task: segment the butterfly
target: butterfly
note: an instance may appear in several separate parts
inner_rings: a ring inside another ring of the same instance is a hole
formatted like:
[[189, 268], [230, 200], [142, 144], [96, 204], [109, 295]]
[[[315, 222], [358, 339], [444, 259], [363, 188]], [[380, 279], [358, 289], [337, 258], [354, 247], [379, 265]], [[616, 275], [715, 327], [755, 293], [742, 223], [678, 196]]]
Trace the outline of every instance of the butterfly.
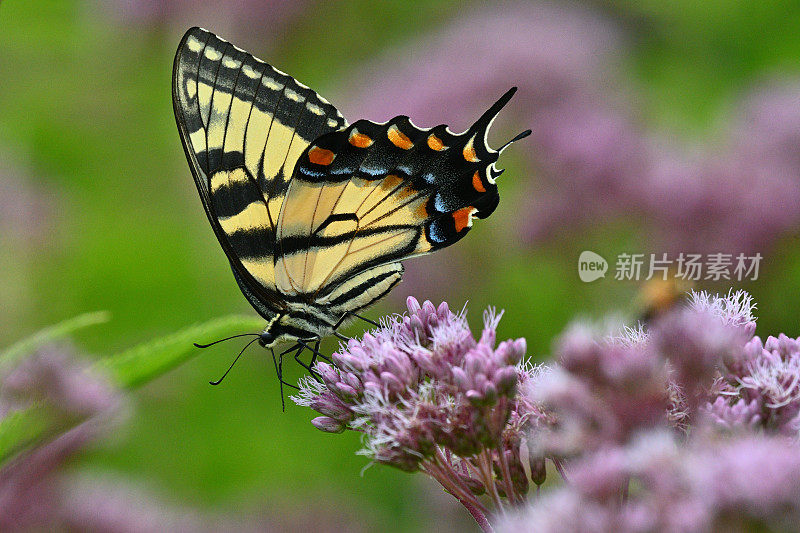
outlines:
[[517, 90], [510, 89], [464, 133], [456, 134], [443, 125], [425, 129], [415, 126], [407, 116], [398, 116], [382, 124], [361, 119], [350, 125], [331, 103], [302, 83], [201, 27], [189, 29], [179, 45], [173, 68], [173, 105], [180, 136], [204, 209], [243, 295], [268, 323], [255, 340], [268, 349], [288, 342], [292, 347], [281, 356], [295, 350], [295, 360], [305, 347], [318, 356], [319, 339], [334, 334], [342, 323], [386, 295], [401, 279], [404, 259], [426, 254], [455, 243], [469, 231], [475, 218], [485, 218], [494, 211], [500, 199], [495, 181], [502, 171], [494, 166], [501, 150], [531, 132], [525, 131], [496, 151], [489, 147], [485, 136], [494, 118]]

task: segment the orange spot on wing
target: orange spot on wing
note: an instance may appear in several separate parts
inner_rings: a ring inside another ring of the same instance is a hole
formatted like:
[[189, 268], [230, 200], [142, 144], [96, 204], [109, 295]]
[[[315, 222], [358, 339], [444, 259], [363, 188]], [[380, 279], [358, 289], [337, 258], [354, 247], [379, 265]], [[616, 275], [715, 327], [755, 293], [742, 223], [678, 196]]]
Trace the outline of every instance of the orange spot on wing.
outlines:
[[469, 206], [455, 211], [452, 215], [454, 219], [456, 232], [461, 232], [463, 229], [472, 225], [472, 215], [477, 211], [473, 206]]
[[479, 171], [476, 171], [473, 176], [472, 183], [475, 190], [482, 193], [486, 191], [485, 187], [484, 187], [480, 178]]
[[444, 147], [442, 140], [432, 134], [428, 137], [427, 142], [428, 146], [433, 150], [437, 151], [441, 151]]
[[326, 149], [320, 148], [315, 146], [309, 150], [308, 155], [310, 162], [314, 164], [327, 166], [331, 164], [334, 159], [335, 155], [332, 151]]
[[406, 135], [399, 131], [398, 127], [393, 125], [388, 131], [388, 137], [391, 142], [396, 146], [402, 149], [406, 150], [410, 149], [414, 145], [411, 141]]
[[471, 143], [464, 147], [463, 154], [466, 161], [473, 162], [477, 162], [479, 161], [476, 154], [475, 150]]
[[349, 139], [350, 144], [356, 147], [361, 148], [366, 148], [370, 146], [374, 141], [368, 136], [364, 134], [358, 132], [354, 130]]

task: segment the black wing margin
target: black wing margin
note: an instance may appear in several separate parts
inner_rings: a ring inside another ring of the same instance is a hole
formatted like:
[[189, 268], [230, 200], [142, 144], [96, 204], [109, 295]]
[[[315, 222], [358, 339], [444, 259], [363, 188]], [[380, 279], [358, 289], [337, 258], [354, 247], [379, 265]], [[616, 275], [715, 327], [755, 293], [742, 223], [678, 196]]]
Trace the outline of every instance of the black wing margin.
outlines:
[[262, 316], [269, 319], [285, 304], [274, 286], [274, 258], [277, 220], [296, 162], [312, 141], [321, 135], [341, 129], [347, 123], [336, 108], [315, 92], [287, 75], [204, 29], [192, 28], [185, 33], [176, 54], [173, 70], [173, 105], [182, 143], [209, 221], [232, 266], [237, 281], [250, 302]]

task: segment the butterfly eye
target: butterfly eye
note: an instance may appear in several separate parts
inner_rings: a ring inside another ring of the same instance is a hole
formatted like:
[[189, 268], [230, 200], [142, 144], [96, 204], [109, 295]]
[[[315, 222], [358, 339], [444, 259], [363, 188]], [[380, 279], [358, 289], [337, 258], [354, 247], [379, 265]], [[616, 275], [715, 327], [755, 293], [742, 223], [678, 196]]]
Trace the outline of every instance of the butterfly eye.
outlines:
[[259, 339], [259, 344], [263, 347], [269, 347], [275, 340], [275, 338], [271, 331], [265, 330], [260, 334]]

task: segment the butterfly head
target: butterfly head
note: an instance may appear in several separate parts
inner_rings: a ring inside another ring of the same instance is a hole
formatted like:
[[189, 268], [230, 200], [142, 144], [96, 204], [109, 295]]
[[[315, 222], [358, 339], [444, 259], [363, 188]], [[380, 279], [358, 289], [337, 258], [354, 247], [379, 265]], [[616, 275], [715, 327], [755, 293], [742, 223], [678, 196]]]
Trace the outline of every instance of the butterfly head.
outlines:
[[274, 316], [267, 324], [264, 329], [259, 335], [259, 339], [258, 341], [261, 346], [267, 348], [272, 348], [282, 340], [283, 334], [280, 323], [283, 316], [282, 313]]
[[[259, 343], [262, 347], [269, 348], [273, 348], [279, 345], [290, 343], [296, 344], [299, 339], [308, 339], [319, 338], [328, 334], [332, 331], [329, 327], [327, 328], [322, 326], [314, 327], [316, 323], [313, 317], [305, 316], [299, 316], [295, 313], [289, 313], [281, 312], [273, 317], [268, 323], [259, 335]], [[331, 317], [326, 317], [328, 321]]]

